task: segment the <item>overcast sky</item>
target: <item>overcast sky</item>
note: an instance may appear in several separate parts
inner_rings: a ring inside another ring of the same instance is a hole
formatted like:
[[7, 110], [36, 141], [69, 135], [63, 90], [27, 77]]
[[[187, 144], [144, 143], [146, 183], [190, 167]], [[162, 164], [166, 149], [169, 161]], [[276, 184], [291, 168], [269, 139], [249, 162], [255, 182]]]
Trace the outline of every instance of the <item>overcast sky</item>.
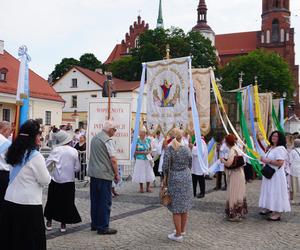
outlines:
[[[0, 5], [1, 12], [0, 17], [0, 40], [5, 40], [5, 49], [16, 57], [18, 48], [22, 44], [27, 45], [32, 61], [29, 67], [46, 79], [54, 68], [55, 64], [59, 63], [63, 57], [73, 57], [78, 59], [81, 55], [88, 52], [93, 53], [103, 62], [106, 60], [116, 43], [125, 38], [125, 33], [129, 31], [129, 27], [136, 19], [139, 13], [151, 28], [155, 28], [158, 11], [158, 0], [1, 0]], [[261, 24], [261, 0], [205, 0], [208, 7], [208, 22], [216, 34], [260, 30]], [[165, 27], [176, 26], [188, 31], [196, 24], [198, 0], [163, 0], [163, 15]], [[300, 64], [300, 0], [291, 0], [292, 25], [295, 29], [296, 49], [296, 63]]]

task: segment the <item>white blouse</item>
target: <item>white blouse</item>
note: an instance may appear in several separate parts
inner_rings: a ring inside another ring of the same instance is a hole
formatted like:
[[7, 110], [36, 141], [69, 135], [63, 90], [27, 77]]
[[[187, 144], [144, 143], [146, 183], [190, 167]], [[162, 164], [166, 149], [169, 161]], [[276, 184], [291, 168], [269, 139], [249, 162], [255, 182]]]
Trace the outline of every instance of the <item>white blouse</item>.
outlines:
[[203, 139], [201, 139], [202, 145], [202, 153], [201, 158], [202, 156], [202, 161], [205, 166], [201, 166], [198, 158], [198, 154], [197, 147], [195, 146], [193, 147], [192, 152], [192, 168], [191, 170], [192, 174], [197, 175], [202, 175], [207, 174], [203, 171], [206, 169], [207, 171], [208, 167], [208, 151], [207, 146]]
[[24, 165], [11, 184], [9, 184], [6, 191], [5, 200], [15, 203], [19, 204], [30, 205], [42, 205], [42, 193], [43, 187], [49, 184], [51, 180], [51, 177], [46, 167], [45, 160], [43, 156], [39, 153]]
[[75, 180], [75, 172], [78, 172], [80, 169], [80, 163], [78, 157], [78, 151], [70, 146], [66, 145], [64, 146], [59, 146], [54, 148], [47, 159], [46, 162], [47, 167], [51, 165], [51, 163], [55, 163], [55, 168], [51, 174], [52, 178], [55, 182], [60, 183], [74, 182]]

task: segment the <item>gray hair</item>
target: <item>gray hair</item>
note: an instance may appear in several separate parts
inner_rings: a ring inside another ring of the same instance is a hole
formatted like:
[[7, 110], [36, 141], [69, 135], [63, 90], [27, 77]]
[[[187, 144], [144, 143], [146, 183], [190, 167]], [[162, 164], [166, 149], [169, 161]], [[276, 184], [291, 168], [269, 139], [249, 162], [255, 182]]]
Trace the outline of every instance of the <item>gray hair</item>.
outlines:
[[5, 121], [1, 121], [0, 124], [0, 131], [5, 130], [3, 129], [11, 128], [11, 126], [9, 122]]
[[115, 125], [113, 121], [111, 120], [107, 120], [104, 122], [103, 129], [104, 131], [108, 131], [110, 129], [115, 128]]
[[299, 148], [300, 146], [300, 139], [295, 139], [294, 142], [294, 146], [295, 148]]

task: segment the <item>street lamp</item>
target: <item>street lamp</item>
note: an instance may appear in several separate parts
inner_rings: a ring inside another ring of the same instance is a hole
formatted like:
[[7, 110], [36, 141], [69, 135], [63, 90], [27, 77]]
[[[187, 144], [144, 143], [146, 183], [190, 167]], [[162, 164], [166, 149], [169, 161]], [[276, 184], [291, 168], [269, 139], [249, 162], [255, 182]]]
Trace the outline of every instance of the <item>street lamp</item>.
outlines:
[[112, 87], [113, 83], [112, 85], [112, 74], [111, 72], [107, 72], [106, 74], [107, 78], [107, 80], [105, 81], [103, 86], [102, 97], [108, 97], [108, 120], [110, 119], [111, 101], [111, 95], [113, 94]]

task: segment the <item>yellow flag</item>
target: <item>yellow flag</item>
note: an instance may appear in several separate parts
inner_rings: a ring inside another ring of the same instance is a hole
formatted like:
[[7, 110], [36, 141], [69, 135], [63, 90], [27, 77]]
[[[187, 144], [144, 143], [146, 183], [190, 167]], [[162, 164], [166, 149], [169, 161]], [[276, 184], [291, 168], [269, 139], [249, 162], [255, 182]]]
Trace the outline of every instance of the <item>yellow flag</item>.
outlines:
[[258, 126], [264, 139], [269, 146], [270, 144], [270, 142], [268, 140], [265, 129], [263, 125], [260, 109], [259, 95], [258, 91], [258, 87], [256, 84], [254, 87], [254, 93], [255, 109], [257, 119], [258, 125]]

